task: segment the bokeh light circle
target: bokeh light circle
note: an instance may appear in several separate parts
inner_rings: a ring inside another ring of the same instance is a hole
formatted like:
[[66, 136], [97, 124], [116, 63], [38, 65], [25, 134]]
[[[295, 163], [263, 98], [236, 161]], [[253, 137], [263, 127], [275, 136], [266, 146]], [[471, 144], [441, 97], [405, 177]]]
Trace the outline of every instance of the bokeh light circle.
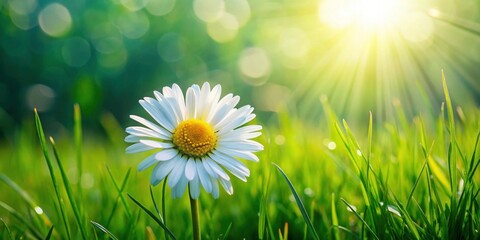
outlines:
[[48, 35], [54, 37], [59, 37], [63, 35], [68, 32], [71, 27], [72, 23], [72, 19], [69, 10], [63, 5], [59, 3], [52, 3], [45, 7], [39, 14], [38, 18], [39, 24], [42, 30]]
[[130, 11], [134, 12], [143, 9], [149, 1], [150, 0], [122, 0], [120, 1], [123, 6]]
[[227, 12], [235, 17], [237, 21], [239, 26], [241, 26], [245, 25], [248, 21], [250, 17], [251, 13], [250, 5], [249, 5], [248, 1], [244, 0], [225, 0], [225, 8], [226, 12]]
[[176, 62], [183, 58], [185, 54], [185, 50], [180, 37], [177, 33], [172, 32], [164, 35], [159, 39], [157, 47], [158, 52], [162, 59], [167, 62], [171, 63]]
[[150, 27], [150, 23], [149, 19], [146, 14], [142, 11], [135, 12], [125, 13], [120, 15], [115, 19], [115, 23], [121, 33], [126, 37], [132, 39], [137, 39], [141, 37], [147, 33]]
[[224, 14], [225, 10], [225, 2], [222, 0], [194, 0], [193, 2], [193, 6], [195, 14], [198, 18], [205, 22], [210, 23], [214, 22], [217, 20]]
[[54, 102], [55, 95], [56, 95], [53, 89], [45, 85], [41, 84], [35, 84], [31, 86], [26, 90], [25, 100], [29, 109], [33, 109], [35, 108], [40, 112], [47, 111], [50, 109]]
[[173, 10], [175, 6], [176, 2], [176, 0], [150, 0], [145, 7], [148, 12], [153, 15], [158, 16], [162, 16], [167, 14]]
[[227, 42], [233, 40], [236, 36], [238, 32], [239, 24], [236, 18], [236, 17], [231, 14], [227, 13], [224, 13], [220, 19], [219, 19], [213, 23], [209, 23], [207, 27], [207, 31], [210, 37], [216, 41], [222, 43]]
[[269, 74], [271, 70], [271, 64], [270, 59], [267, 54], [265, 50], [261, 48], [251, 47], [253, 48], [248, 48], [243, 51], [239, 60], [238, 65], [241, 72], [246, 78], [246, 82], [252, 85], [262, 85], [266, 81]]
[[73, 67], [79, 67], [83, 66], [87, 63], [90, 58], [91, 54], [90, 45], [85, 39], [78, 37], [72, 37], [74, 38], [67, 39], [64, 44], [62, 48], [62, 56], [66, 64]]
[[36, 18], [32, 17], [32, 14], [20, 14], [10, 8], [9, 11], [10, 18], [13, 24], [19, 28], [20, 29], [24, 30], [28, 30], [36, 26], [37, 24]]
[[9, 3], [10, 10], [11, 10], [18, 14], [23, 15], [27, 15], [33, 12], [36, 8], [38, 4], [37, 0], [10, 0]]
[[401, 28], [401, 33], [404, 38], [409, 41], [414, 42], [421, 42], [429, 39], [434, 32], [434, 25], [432, 19], [424, 14], [419, 12], [411, 13], [404, 19]]

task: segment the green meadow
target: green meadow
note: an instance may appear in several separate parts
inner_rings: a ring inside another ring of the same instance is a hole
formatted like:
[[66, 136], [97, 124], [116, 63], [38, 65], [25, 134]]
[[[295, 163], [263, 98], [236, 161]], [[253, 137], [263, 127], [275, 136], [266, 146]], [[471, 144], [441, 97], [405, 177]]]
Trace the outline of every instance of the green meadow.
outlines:
[[149, 180], [153, 167], [138, 172], [137, 167], [151, 152], [127, 154], [126, 127], [139, 125], [128, 116], [137, 115], [153, 121], [139, 104], [139, 99], [153, 96], [152, 92], [177, 83], [185, 94], [188, 87], [206, 82], [222, 86], [222, 97], [230, 93], [240, 96], [238, 107], [249, 105], [254, 108], [255, 119], [247, 124], [262, 125], [261, 136], [254, 139], [264, 146], [264, 150], [255, 153], [260, 162], [241, 160], [251, 171], [246, 183], [230, 174], [234, 194], [230, 195], [221, 188], [218, 200], [202, 188], [198, 201], [200, 238], [208, 239], [480, 239], [480, 152], [480, 3], [475, 0], [456, 1], [342, 0], [263, 0], [132, 0], [76, 1], [2, 0], [0, 8], [0, 239], [196, 239], [188, 191], [180, 199], [173, 199], [167, 179], [152, 187]]
[[[479, 237], [478, 231], [480, 218], [478, 198], [480, 175], [476, 174], [480, 160], [478, 153], [480, 109], [469, 109], [467, 114], [458, 114], [461, 108], [453, 107], [445, 87], [445, 101], [438, 116], [431, 122], [426, 122], [421, 115], [408, 119], [399, 106], [395, 120], [378, 126], [371, 114], [366, 113], [367, 125], [352, 130], [348, 123], [335, 114], [325, 98], [321, 106], [326, 115], [314, 125], [306, 125], [298, 117], [281, 114], [265, 122], [257, 122], [265, 127], [259, 141], [266, 147], [260, 154], [260, 163], [247, 163], [252, 173], [247, 183], [233, 179], [234, 194], [230, 196], [222, 192], [219, 199], [214, 199], [203, 191], [199, 200], [202, 234], [205, 239], [360, 239], [475, 239]], [[192, 237], [188, 197], [174, 200], [170, 197], [169, 189], [161, 186], [149, 187], [149, 171], [137, 172], [135, 166], [142, 156], [125, 154], [124, 130], [111, 115], [102, 115], [101, 122], [107, 134], [103, 137], [83, 133], [80, 109], [77, 105], [73, 114], [73, 128], [60, 133], [55, 139], [43, 131], [41, 117], [37, 113], [18, 130], [12, 143], [3, 145], [1, 151], [4, 161], [1, 166], [2, 212], [2, 239], [30, 238], [93, 239], [111, 238], [116, 239], [184, 239]]]

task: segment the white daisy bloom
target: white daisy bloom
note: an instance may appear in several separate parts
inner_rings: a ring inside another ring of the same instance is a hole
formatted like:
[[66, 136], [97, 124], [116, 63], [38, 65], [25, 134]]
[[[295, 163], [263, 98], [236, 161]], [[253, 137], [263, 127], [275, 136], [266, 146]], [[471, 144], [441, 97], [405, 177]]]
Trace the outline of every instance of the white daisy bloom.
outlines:
[[171, 87], [164, 87], [162, 93], [154, 91], [155, 98], [146, 97], [138, 102], [154, 120], [153, 122], [138, 116], [133, 115], [129, 116], [143, 126], [135, 126], [126, 128], [127, 136], [124, 141], [133, 144], [126, 148], [126, 153], [134, 153], [155, 150], [154, 154], [148, 157], [138, 165], [138, 170], [142, 171], [149, 167], [154, 166], [151, 176], [151, 184], [155, 186], [168, 176], [168, 184], [171, 189], [174, 199], [182, 196], [188, 184], [191, 198], [196, 199], [200, 196], [200, 185], [217, 199], [219, 195], [219, 182], [228, 194], [233, 194], [233, 190], [228, 172], [244, 181], [250, 174], [249, 168], [237, 158], [258, 162], [259, 158], [254, 153], [263, 150], [263, 145], [251, 139], [260, 136], [262, 127], [258, 125], [242, 126], [255, 118], [252, 107], [248, 105], [236, 109], [240, 97], [229, 94], [221, 98], [221, 86], [217, 85], [211, 89], [209, 83], [205, 82], [201, 88], [196, 84], [187, 89], [185, 96], [179, 86], [175, 84]]

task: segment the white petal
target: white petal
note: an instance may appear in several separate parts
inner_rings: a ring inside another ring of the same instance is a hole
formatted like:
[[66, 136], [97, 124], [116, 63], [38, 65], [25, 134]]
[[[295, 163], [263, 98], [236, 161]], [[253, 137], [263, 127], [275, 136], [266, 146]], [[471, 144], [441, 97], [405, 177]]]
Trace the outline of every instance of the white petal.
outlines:
[[174, 145], [172, 143], [168, 142], [161, 142], [153, 140], [140, 140], [140, 143], [142, 143], [148, 146], [155, 148], [162, 148], [160, 149], [172, 148]]
[[210, 158], [207, 158], [202, 161], [205, 161], [209, 165], [213, 172], [215, 172], [221, 178], [228, 180], [230, 179], [228, 175], [215, 161]]
[[196, 118], [199, 119], [205, 120], [208, 116], [207, 115], [209, 111], [210, 105], [210, 86], [208, 82], [205, 82], [202, 86], [200, 92], [199, 98], [197, 104], [197, 114]]
[[143, 118], [135, 115], [130, 115], [130, 118], [144, 125], [154, 131], [165, 137], [161, 139], [168, 139], [170, 138], [172, 134], [167, 130], [166, 129]]
[[151, 150], [155, 148], [153, 148], [145, 145], [141, 143], [136, 143], [126, 148], [126, 153], [136, 153]]
[[250, 152], [246, 151], [235, 150], [226, 148], [219, 147], [218, 146], [216, 150], [217, 150], [229, 156], [242, 158], [244, 159], [253, 161], [258, 162], [259, 160], [259, 158], [254, 154]]
[[152, 155], [143, 160], [138, 166], [137, 169], [138, 171], [142, 171], [149, 167], [158, 162], [155, 158], [155, 154], [153, 155]]
[[229, 180], [225, 180], [221, 178], [219, 178], [220, 183], [225, 190], [229, 195], [232, 195], [233, 193], [233, 188], [230, 181]]
[[[157, 164], [154, 168], [151, 175], [150, 176], [150, 183], [153, 187], [154, 186], [158, 185], [161, 181], [161, 179], [156, 178], [156, 175], [155, 177], [157, 171], [161, 170], [160, 164]], [[159, 162], [157, 161], [156, 161], [157, 163]]]
[[212, 90], [209, 97], [209, 106], [210, 104], [208, 111], [206, 111], [207, 121], [208, 122], [209, 122], [208, 120], [210, 119], [218, 105], [221, 94], [221, 85], [219, 84], [217, 84]]
[[237, 141], [233, 142], [221, 141], [217, 145], [224, 148], [228, 148], [236, 150], [245, 151], [255, 152], [263, 150], [265, 148], [260, 143], [250, 140], [245, 140], [241, 141]]
[[258, 125], [247, 125], [249, 126], [244, 126], [236, 129], [232, 131], [227, 132], [221, 135], [219, 135], [221, 138], [225, 138], [229, 137], [238, 136], [251, 133], [262, 130], [262, 126]]
[[218, 136], [220, 141], [229, 142], [242, 141], [252, 139], [257, 137], [261, 135], [263, 133], [259, 132], [255, 132], [240, 134], [234, 135], [236, 134], [230, 134], [227, 136], [225, 136], [229, 133], [235, 132], [235, 130], [233, 130], [222, 136]]
[[195, 107], [194, 118], [197, 120], [200, 114], [200, 108], [201, 100], [200, 95], [201, 97], [201, 91], [199, 86], [195, 84], [191, 86], [191, 88], [194, 92], [195, 100]]
[[228, 102], [230, 102], [234, 95], [231, 93], [229, 93], [221, 99], [215, 104], [211, 110], [211, 111], [207, 119], [210, 123], [214, 123], [210, 121], [214, 116], [215, 115], [216, 115], [218, 111], [226, 105], [228, 106]]
[[221, 132], [227, 132], [241, 126], [241, 123], [243, 123], [248, 114], [252, 111], [252, 108], [248, 105], [247, 105], [238, 109], [234, 109], [220, 122], [214, 126], [214, 130], [219, 130], [219, 135], [220, 133]]
[[200, 162], [202, 162], [204, 168], [208, 175], [209, 175], [214, 178], [218, 178], [218, 176], [213, 170], [207, 162], [207, 159], [204, 159]]
[[142, 137], [147, 137], [164, 139], [166, 138], [165, 136], [159, 133], [148, 128], [135, 126], [133, 127], [127, 127], [126, 130], [127, 133], [135, 136]]
[[177, 149], [168, 148], [170, 149], [166, 149], [159, 152], [155, 155], [155, 158], [160, 161], [164, 161], [169, 160], [176, 156], [179, 153]]
[[187, 119], [191, 119], [195, 118], [196, 106], [196, 100], [195, 93], [192, 87], [187, 89], [186, 98], [186, 106], [185, 111], [186, 109], [185, 118]]
[[183, 93], [181, 89], [177, 84], [173, 84], [172, 89], [177, 102], [180, 108], [181, 115], [182, 121], [186, 119], [185, 116], [185, 101]]
[[[256, 116], [255, 114], [250, 113], [240, 125], [242, 125], [249, 122], [253, 120]], [[251, 111], [253, 111], [253, 108], [251, 108]]]
[[163, 113], [172, 121], [175, 126], [180, 122], [182, 118], [181, 114], [180, 109], [177, 102], [176, 103], [176, 98], [172, 96], [168, 97], [164, 96], [164, 95], [157, 91], [154, 91], [154, 94], [160, 107], [158, 108], [164, 110]]
[[[157, 111], [158, 116], [161, 116], [161, 120], [163, 120], [164, 124], [162, 124], [163, 126], [171, 132], [173, 132], [174, 128], [177, 124], [176, 123], [176, 119], [174, 115], [173, 111], [170, 106], [163, 101], [160, 102], [158, 99], [151, 98], [149, 97], [145, 97], [144, 100], [150, 104], [152, 108], [156, 111]], [[154, 95], [158, 95], [158, 91], [154, 91]]]
[[212, 184], [210, 180], [210, 177], [203, 166], [202, 161], [198, 160], [196, 160], [197, 174], [198, 177], [203, 187], [206, 191], [206, 192], [211, 193], [212, 189]]
[[198, 199], [198, 198], [200, 194], [200, 184], [198, 176], [195, 176], [189, 183], [189, 185], [190, 195], [192, 199]]
[[215, 199], [219, 197], [219, 188], [217, 179], [211, 178], [210, 179], [212, 183], [212, 193], [211, 193], [212, 195]]
[[177, 160], [176, 158], [172, 159], [173, 160], [162, 162], [158, 162], [158, 163], [155, 167], [151, 175], [151, 183], [152, 185], [156, 185], [164, 179], [172, 170], [176, 165], [177, 164]]
[[[219, 103], [212, 118], [209, 122], [213, 125], [216, 125], [224, 119], [236, 105], [239, 102], [240, 98], [239, 96], [236, 96], [226, 100], [226, 101], [222, 106], [222, 103]], [[223, 100], [232, 94], [227, 95]]]
[[250, 172], [249, 170], [244, 164], [233, 158], [228, 156], [224, 155], [223, 156], [217, 153], [217, 154], [212, 156], [212, 159], [224, 167], [229, 171], [235, 176], [245, 182], [247, 181], [246, 177], [250, 176]]
[[[171, 188], [175, 186], [183, 175], [184, 178], [185, 167], [187, 160], [182, 156], [181, 155], [180, 159], [176, 160], [177, 164], [171, 172], [168, 179], [168, 184]], [[185, 179], [187, 182], [186, 178]]]
[[184, 175], [182, 175], [178, 182], [172, 190], [172, 194], [173, 198], [181, 198], [183, 195], [185, 191], [188, 181]]
[[130, 143], [138, 142], [143, 138], [133, 135], [127, 135], [124, 140], [125, 142]]
[[[164, 128], [171, 132], [173, 132], [174, 128], [173, 121], [162, 112], [162, 110], [157, 101], [151, 98], [145, 98], [145, 100], [140, 100], [139, 102], [146, 111]], [[154, 104], [156, 105], [151, 105]]]
[[188, 181], [194, 180], [192, 179], [195, 178], [196, 168], [195, 163], [196, 165], [195, 160], [191, 159], [189, 159], [186, 164], [185, 171], [185, 175]]

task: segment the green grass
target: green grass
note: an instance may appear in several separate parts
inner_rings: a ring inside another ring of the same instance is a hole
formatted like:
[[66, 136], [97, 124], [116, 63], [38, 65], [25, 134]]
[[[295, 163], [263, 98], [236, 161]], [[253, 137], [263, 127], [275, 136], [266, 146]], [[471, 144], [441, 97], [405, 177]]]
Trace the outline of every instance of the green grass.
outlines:
[[[400, 106], [396, 109], [398, 116], [391, 122], [377, 123], [371, 114], [365, 113], [368, 125], [352, 127], [335, 114], [325, 99], [319, 105], [325, 112], [325, 117], [310, 125], [290, 114], [280, 113], [270, 121], [259, 123], [264, 125], [264, 133], [259, 139], [266, 147], [259, 155], [260, 163], [247, 163], [252, 172], [247, 184], [233, 179], [234, 193], [231, 197], [223, 193], [217, 201], [203, 191], [200, 198], [200, 221], [203, 239], [468, 239], [480, 239], [479, 191], [480, 174], [476, 173], [479, 163], [480, 109], [462, 109], [452, 103], [444, 80], [445, 101], [438, 116], [419, 116], [408, 120]], [[152, 188], [149, 184], [149, 170], [137, 173], [136, 166], [143, 158], [142, 154], [126, 155], [123, 128], [107, 113], [100, 121], [105, 128], [106, 138], [82, 129], [80, 109], [75, 105], [73, 129], [57, 132], [47, 141], [48, 132], [43, 132], [41, 117], [36, 113], [18, 129], [12, 141], [3, 143], [0, 148], [2, 159], [0, 167], [0, 239], [32, 238], [37, 239], [184, 239], [192, 237], [188, 198], [173, 200], [170, 196], [170, 189], [162, 184]]]

